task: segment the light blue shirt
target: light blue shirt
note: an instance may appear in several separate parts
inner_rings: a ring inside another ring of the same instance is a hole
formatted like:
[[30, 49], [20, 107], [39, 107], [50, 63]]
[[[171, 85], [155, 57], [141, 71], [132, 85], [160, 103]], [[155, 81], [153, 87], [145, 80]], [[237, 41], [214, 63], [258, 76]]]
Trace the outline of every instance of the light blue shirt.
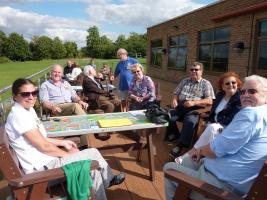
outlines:
[[40, 92], [39, 97], [40, 95], [40, 101], [43, 102], [48, 101], [54, 104], [67, 103], [71, 103], [76, 96], [77, 96], [75, 91], [72, 88], [70, 84], [66, 81], [62, 80], [61, 84], [60, 85], [56, 85], [51, 81], [53, 80], [48, 80], [41, 85]]
[[267, 104], [262, 106], [244, 108], [238, 113], [237, 113], [232, 122], [225, 128], [223, 132], [216, 137], [210, 144], [211, 150], [216, 154], [217, 158], [215, 159], [205, 159], [204, 164], [205, 168], [215, 175], [216, 177], [232, 186], [240, 192], [247, 193], [262, 167], [264, 162], [267, 158]]

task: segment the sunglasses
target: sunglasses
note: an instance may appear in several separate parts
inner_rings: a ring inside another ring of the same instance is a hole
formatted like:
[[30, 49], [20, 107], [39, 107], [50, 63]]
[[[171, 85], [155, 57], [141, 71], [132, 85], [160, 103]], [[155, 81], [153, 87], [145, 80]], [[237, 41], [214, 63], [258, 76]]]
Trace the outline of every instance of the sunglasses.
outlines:
[[190, 69], [191, 72], [195, 71], [199, 71], [201, 69]]
[[230, 84], [234, 85], [238, 82], [232, 81], [228, 82], [226, 82], [225, 85], [229, 86]]
[[250, 94], [252, 95], [258, 92], [256, 89], [249, 89], [245, 90], [240, 90], [240, 95], [245, 95], [246, 91], [249, 95]]
[[137, 71], [134, 71], [131, 73], [135, 74], [140, 72], [138, 69]]
[[21, 92], [17, 94], [19, 94], [24, 98], [30, 97], [31, 94], [33, 97], [38, 97], [36, 96], [40, 93], [38, 92], [40, 91], [36, 90], [32, 92]]

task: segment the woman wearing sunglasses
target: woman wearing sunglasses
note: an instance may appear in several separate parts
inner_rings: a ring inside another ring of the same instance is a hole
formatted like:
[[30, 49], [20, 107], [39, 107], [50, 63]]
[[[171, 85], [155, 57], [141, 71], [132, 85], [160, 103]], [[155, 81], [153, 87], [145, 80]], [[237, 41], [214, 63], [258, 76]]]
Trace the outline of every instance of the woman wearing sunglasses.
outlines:
[[239, 77], [235, 72], [226, 72], [220, 76], [217, 85], [219, 91], [216, 96], [216, 98], [212, 106], [211, 111], [209, 117], [209, 123], [197, 142], [196, 143], [191, 151], [193, 151], [198, 148], [207, 144], [219, 133], [223, 130], [223, 128], [229, 124], [232, 120], [237, 112], [241, 109], [240, 96], [240, 89], [242, 85], [242, 82]]
[[149, 105], [153, 104], [156, 98], [155, 93], [155, 87], [154, 83], [150, 77], [143, 74], [143, 67], [141, 64], [137, 63], [138, 64], [134, 64], [131, 66], [131, 70], [134, 76], [130, 84], [129, 91], [129, 98], [131, 99], [130, 106], [129, 110], [137, 110], [144, 109], [148, 108]]
[[91, 175], [93, 182], [93, 188], [96, 199], [106, 200], [105, 188], [114, 185], [122, 183], [125, 177], [123, 173], [116, 175], [113, 174], [108, 164], [96, 148], [91, 148], [81, 151], [78, 150], [76, 144], [69, 140], [62, 140], [51, 138], [47, 138], [47, 133], [39, 119], [33, 107], [37, 99], [38, 91], [36, 87], [32, 81], [27, 79], [17, 79], [12, 86], [12, 93], [15, 103], [10, 113], [9, 113], [5, 127], [6, 132], [9, 138], [10, 144], [16, 153], [21, 166], [26, 174], [47, 169], [57, 168], [76, 161], [85, 160], [97, 160], [101, 170], [92, 170]]

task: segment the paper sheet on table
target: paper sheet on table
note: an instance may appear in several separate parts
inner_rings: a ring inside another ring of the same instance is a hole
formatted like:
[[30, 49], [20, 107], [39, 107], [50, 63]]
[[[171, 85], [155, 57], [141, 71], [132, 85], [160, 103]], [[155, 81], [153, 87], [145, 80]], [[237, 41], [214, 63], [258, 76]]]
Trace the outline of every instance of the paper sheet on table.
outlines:
[[122, 118], [124, 119], [110, 119], [98, 120], [99, 126], [103, 128], [111, 127], [124, 126], [128, 126], [133, 124], [132, 121], [131, 121], [128, 119]]

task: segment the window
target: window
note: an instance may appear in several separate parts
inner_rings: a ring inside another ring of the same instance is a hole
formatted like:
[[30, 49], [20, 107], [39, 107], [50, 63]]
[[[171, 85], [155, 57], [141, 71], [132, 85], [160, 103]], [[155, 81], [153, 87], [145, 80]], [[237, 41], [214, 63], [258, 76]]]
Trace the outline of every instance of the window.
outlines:
[[162, 63], [162, 51], [163, 49], [162, 44], [162, 40], [160, 39], [156, 39], [158, 40], [152, 40], [151, 43], [151, 59], [150, 63], [151, 65], [161, 67]]
[[259, 30], [258, 39], [259, 43], [258, 56], [258, 68], [263, 70], [267, 70], [267, 20], [264, 20], [259, 22]]
[[226, 27], [222, 28], [221, 28], [205, 31], [200, 32], [199, 37], [199, 61], [203, 63], [205, 68], [205, 70], [223, 72], [228, 70], [228, 64], [229, 46], [230, 32], [230, 28]]
[[187, 49], [187, 37], [186, 35], [182, 35], [180, 36], [170, 37], [169, 40], [169, 46], [168, 63], [168, 67], [171, 68], [181, 69], [185, 69], [186, 65]]

